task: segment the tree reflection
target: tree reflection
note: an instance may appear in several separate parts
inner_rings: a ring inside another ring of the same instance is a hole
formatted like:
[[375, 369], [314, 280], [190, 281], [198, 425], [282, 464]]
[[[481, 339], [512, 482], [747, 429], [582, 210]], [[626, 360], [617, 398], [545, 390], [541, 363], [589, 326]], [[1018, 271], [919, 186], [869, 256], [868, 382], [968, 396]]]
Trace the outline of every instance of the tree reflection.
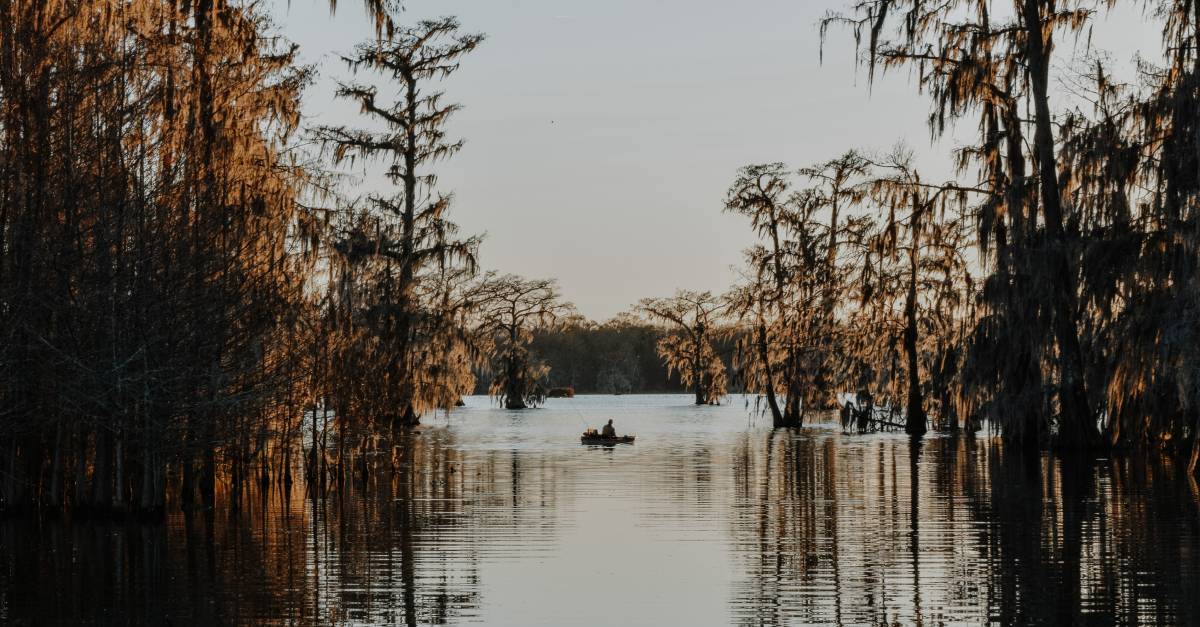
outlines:
[[[175, 622], [209, 624], [256, 622], [267, 619], [323, 623], [352, 622], [418, 624], [454, 624], [479, 605], [478, 554], [469, 542], [452, 543], [465, 535], [466, 506], [463, 462], [448, 435], [429, 431], [397, 444], [400, 457], [394, 474], [376, 473], [368, 483], [349, 483], [327, 498], [313, 498], [299, 486], [268, 485], [262, 493], [244, 495], [241, 509], [222, 508], [173, 517], [164, 524], [119, 524], [7, 521], [0, 524], [0, 622], [21, 624], [121, 622], [138, 623]], [[482, 472], [472, 477], [471, 490], [495, 494], [498, 477]], [[500, 521], [505, 528], [515, 526], [514, 521]]]
[[[509, 559], [533, 585], [542, 552], [563, 558], [558, 542], [579, 541], [586, 547], [555, 566], [575, 575], [603, 551], [620, 579], [634, 579], [661, 565], [646, 555], [668, 556], [706, 544], [708, 564], [729, 563], [730, 572], [682, 572], [700, 586], [732, 574], [728, 622], [745, 625], [837, 624], [1199, 624], [1200, 502], [1182, 467], [1165, 460], [1060, 458], [1012, 450], [991, 439], [934, 436], [915, 443], [900, 435], [851, 436], [818, 427], [797, 431], [749, 429], [660, 446], [603, 451], [462, 445], [450, 429], [428, 429], [397, 442], [393, 468], [336, 486], [321, 498], [279, 483], [243, 494], [241, 509], [196, 510], [159, 524], [13, 520], [0, 522], [0, 623], [338, 623], [452, 624], [497, 621], [496, 599], [515, 588], [496, 578], [495, 562]], [[545, 613], [576, 609], [561, 598], [545, 598]], [[605, 521], [561, 534], [558, 529], [584, 521], [575, 514]], [[642, 538], [606, 533], [627, 523]], [[657, 611], [632, 602], [630, 611]], [[561, 573], [544, 572], [543, 585]]]
[[737, 573], [731, 610], [738, 624], [939, 624], [946, 622], [1017, 624], [1190, 624], [1200, 620], [1200, 603], [1190, 591], [1200, 584], [1193, 557], [1200, 548], [1196, 497], [1181, 468], [1164, 461], [1062, 459], [1010, 451], [995, 441], [953, 437], [915, 441], [889, 436], [858, 437], [818, 432], [797, 433], [748, 433], [734, 452], [732, 519]]

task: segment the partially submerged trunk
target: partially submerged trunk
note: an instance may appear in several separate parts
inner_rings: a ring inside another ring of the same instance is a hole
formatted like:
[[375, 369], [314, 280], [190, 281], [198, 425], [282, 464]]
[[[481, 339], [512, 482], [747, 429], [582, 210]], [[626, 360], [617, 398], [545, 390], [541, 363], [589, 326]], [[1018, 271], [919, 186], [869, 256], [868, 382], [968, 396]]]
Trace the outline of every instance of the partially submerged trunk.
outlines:
[[64, 429], [61, 422], [56, 427], [55, 443], [53, 452], [50, 489], [49, 494], [49, 504], [51, 508], [60, 509], [64, 507], [62, 486], [63, 478], [63, 455]]
[[1044, 32], [1039, 0], [1024, 0], [1021, 7], [1022, 17], [1026, 31], [1026, 52], [1034, 109], [1035, 134], [1034, 143], [1048, 244], [1046, 252], [1050, 282], [1053, 288], [1053, 329], [1059, 352], [1059, 389], [1061, 413], [1055, 444], [1064, 449], [1083, 450], [1095, 447], [1100, 441], [1085, 387], [1082, 351], [1075, 322], [1075, 286], [1066, 255], [1066, 239], [1063, 228], [1063, 214], [1055, 153], [1053, 127], [1048, 95], [1048, 76], [1052, 43], [1048, 35], [1038, 37]]
[[917, 254], [915, 250], [919, 244], [919, 238], [914, 243], [914, 250], [910, 255], [910, 274], [905, 309], [905, 327], [903, 341], [907, 370], [906, 434], [917, 436], [925, 435], [927, 428], [927, 419], [923, 404], [923, 397], [920, 385], [918, 351], [917, 310]]
[[97, 511], [105, 511], [112, 505], [112, 479], [111, 472], [112, 450], [112, 435], [109, 429], [101, 427], [96, 438], [92, 480], [92, 490], [90, 506]]
[[786, 395], [782, 419], [776, 426], [782, 428], [800, 428], [803, 423], [802, 402], [803, 392], [801, 388], [800, 365], [797, 356], [794, 351], [790, 350], [787, 360]]
[[803, 408], [802, 393], [797, 384], [793, 381], [788, 387], [784, 410], [781, 423], [776, 425], [777, 427], [788, 428], [798, 428], [803, 426]]
[[[518, 410], [527, 408], [524, 398], [525, 383], [522, 376], [522, 368], [516, 355], [510, 354], [506, 361], [505, 402], [505, 408], [511, 410]], [[512, 335], [515, 342], [516, 333], [514, 329]]]
[[774, 378], [770, 362], [765, 323], [760, 316], [757, 327], [756, 344], [760, 359], [763, 365], [765, 384], [765, 394], [772, 418], [772, 424], [776, 427], [782, 427], [783, 419], [776, 396]]

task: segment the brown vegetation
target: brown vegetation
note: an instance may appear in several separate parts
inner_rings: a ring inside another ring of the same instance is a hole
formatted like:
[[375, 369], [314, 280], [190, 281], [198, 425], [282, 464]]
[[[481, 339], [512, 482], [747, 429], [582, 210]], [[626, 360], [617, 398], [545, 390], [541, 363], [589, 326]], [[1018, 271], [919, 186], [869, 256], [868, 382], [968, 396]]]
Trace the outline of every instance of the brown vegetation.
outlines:
[[[477, 324], [476, 238], [461, 238], [447, 215], [451, 197], [438, 191], [432, 166], [462, 146], [445, 138], [444, 123], [457, 109], [430, 88], [482, 41], [447, 18], [401, 28], [389, 17], [375, 23], [387, 36], [362, 44], [345, 59], [353, 71], [382, 75], [386, 85], [342, 84], [337, 95], [356, 101], [383, 132], [341, 127], [313, 131], [338, 163], [381, 162], [397, 190], [393, 195], [343, 199], [329, 170], [296, 150], [300, 94], [312, 75], [295, 60], [296, 48], [276, 37], [254, 3], [203, 0], [193, 3], [41, 0], [6, 4], [0, 11], [0, 316], [6, 335], [0, 346], [0, 511], [29, 510], [162, 513], [168, 504], [212, 506], [220, 481], [235, 505], [248, 480], [290, 482], [292, 470], [303, 457], [315, 487], [367, 471], [367, 457], [383, 452], [383, 440], [435, 408], [452, 408], [474, 385], [474, 369], [486, 359], [487, 339]], [[377, 100], [376, 91], [400, 92], [395, 103]]]
[[[1193, 471], [1200, 457], [1195, 354], [1197, 241], [1195, 208], [1200, 188], [1195, 130], [1200, 124], [1200, 11], [1193, 2], [1155, 1], [1149, 14], [1163, 22], [1165, 66], [1140, 63], [1139, 87], [1116, 82], [1101, 57], [1080, 74], [1059, 69], [1054, 60], [1056, 38], [1084, 33], [1097, 13], [1116, 4], [1108, 1], [1015, 0], [1006, 12], [984, 1], [860, 0], [845, 13], [829, 15], [821, 29], [846, 25], [860, 44], [871, 75], [896, 69], [915, 72], [920, 90], [932, 98], [931, 129], [939, 137], [955, 119], [978, 125], [978, 137], [957, 153], [961, 181], [930, 185], [900, 160], [876, 164], [860, 198], [875, 216], [860, 240], [863, 258], [844, 261], [862, 275], [860, 303], [842, 302], [826, 340], [834, 343], [839, 325], [851, 325], [862, 340], [873, 335], [901, 338], [888, 382], [905, 381], [910, 433], [923, 431], [923, 410], [947, 428], [986, 422], [1013, 443], [1078, 450], [1102, 446], [1190, 449]], [[745, 324], [770, 328], [777, 284], [759, 277], [772, 250], [752, 251], [749, 285], [765, 297], [739, 299]], [[776, 353], [786, 352], [788, 334], [768, 335], [768, 355], [745, 368], [757, 390], [782, 389], [772, 376]], [[1057, 82], [1074, 83], [1089, 105], [1055, 110], [1050, 87]], [[881, 352], [861, 347], [842, 351], [850, 359]], [[861, 384], [849, 367], [839, 389]], [[878, 361], [870, 368], [878, 390], [884, 364]], [[801, 250], [802, 236], [794, 236], [781, 249]], [[742, 351], [750, 362], [765, 351]], [[981, 276], [977, 282], [965, 270], [974, 267]], [[840, 249], [831, 258], [854, 254]]]
[[[346, 55], [350, 70], [379, 80], [342, 84], [337, 94], [358, 104], [370, 128], [324, 127], [312, 131], [334, 162], [326, 165], [296, 149], [300, 94], [312, 77], [251, 1], [12, 0], [0, 8], [0, 479], [0, 510], [29, 509], [162, 512], [168, 503], [212, 505], [220, 476], [235, 497], [249, 479], [291, 481], [290, 469], [305, 458], [311, 479], [341, 478], [430, 411], [454, 406], [490, 364], [493, 392], [512, 408], [539, 402], [546, 379], [529, 342], [569, 312], [552, 281], [477, 275], [477, 238], [460, 236], [433, 168], [463, 145], [446, 137], [446, 121], [459, 109], [435, 89], [482, 40], [448, 18], [401, 27], [389, 0], [366, 0], [375, 36]], [[839, 393], [863, 390], [892, 407], [905, 407], [907, 432], [987, 425], [1021, 446], [1164, 448], [1189, 452], [1192, 471], [1200, 464], [1200, 363], [1197, 357], [1200, 233], [1200, 9], [1194, 1], [1154, 0], [1150, 15], [1163, 23], [1163, 66], [1141, 63], [1138, 86], [1117, 83], [1101, 58], [1083, 72], [1067, 74], [1055, 61], [1056, 39], [1081, 34], [1109, 0], [1017, 0], [1001, 15], [985, 0], [858, 0], [822, 25], [852, 30], [871, 73], [911, 70], [932, 102], [931, 131], [938, 137], [957, 119], [979, 130], [957, 154], [959, 182], [930, 183], [901, 154], [873, 157], [855, 152], [795, 172], [775, 163], [740, 170], [726, 198], [727, 210], [747, 217], [762, 242], [747, 252], [744, 279], [725, 299], [694, 291], [640, 302], [637, 310], [665, 328], [657, 350], [702, 404], [718, 402], [726, 392], [726, 366], [713, 343], [733, 337], [738, 381], [763, 396], [776, 426], [801, 426], [809, 410], [833, 406]], [[334, 165], [382, 164], [394, 194], [340, 198]], [[625, 391], [637, 357], [624, 352], [594, 384]], [[1055, 109], [1050, 86], [1072, 80], [1091, 103]]]
[[542, 403], [546, 396], [545, 377], [549, 368], [538, 362], [528, 349], [535, 331], [549, 327], [571, 313], [573, 307], [561, 299], [554, 280], [528, 280], [512, 274], [501, 276], [488, 275], [475, 290], [478, 303], [477, 328], [489, 341], [493, 378], [489, 392], [508, 409], [522, 409]]
[[713, 343], [722, 310], [724, 306], [720, 299], [707, 292], [695, 292], [680, 290], [672, 298], [644, 299], [637, 304], [637, 309], [652, 320], [666, 325], [672, 332], [658, 341], [658, 351], [670, 371], [678, 373], [684, 385], [693, 389], [696, 405], [718, 404], [727, 392], [726, 366], [714, 349]]

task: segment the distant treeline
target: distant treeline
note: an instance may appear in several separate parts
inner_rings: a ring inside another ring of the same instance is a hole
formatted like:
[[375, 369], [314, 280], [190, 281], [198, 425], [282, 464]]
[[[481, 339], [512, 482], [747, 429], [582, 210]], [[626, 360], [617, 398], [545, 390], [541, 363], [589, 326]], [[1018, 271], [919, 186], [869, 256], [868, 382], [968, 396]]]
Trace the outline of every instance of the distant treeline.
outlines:
[[[547, 388], [570, 388], [580, 394], [682, 393], [690, 390], [681, 381], [678, 373], [671, 374], [658, 351], [658, 342], [668, 334], [667, 330], [629, 316], [620, 316], [612, 320], [601, 323], [575, 318], [558, 327], [542, 329], [534, 333], [530, 349], [534, 358], [550, 369], [543, 382]], [[727, 366], [732, 352], [732, 344], [717, 342], [718, 352], [722, 353]], [[487, 376], [479, 376], [475, 393], [487, 393]]]

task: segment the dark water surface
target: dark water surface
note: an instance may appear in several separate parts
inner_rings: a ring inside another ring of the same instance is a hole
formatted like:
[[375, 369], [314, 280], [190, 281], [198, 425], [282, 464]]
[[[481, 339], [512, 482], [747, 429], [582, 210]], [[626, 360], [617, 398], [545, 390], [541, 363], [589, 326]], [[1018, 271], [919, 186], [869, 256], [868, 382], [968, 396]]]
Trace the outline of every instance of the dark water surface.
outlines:
[[[740, 397], [723, 407], [692, 407], [685, 396], [623, 396], [552, 400], [547, 409], [507, 413], [476, 397], [449, 418], [428, 419], [399, 477], [315, 506], [298, 483], [292, 493], [255, 496], [239, 516], [172, 515], [166, 525], [0, 522], [0, 623], [306, 624], [310, 623], [543, 625], [1048, 624], [1200, 624], [1200, 489], [1169, 463], [1103, 460], [1074, 462], [1008, 453], [989, 439], [926, 438], [918, 447], [899, 435], [843, 435], [834, 424], [817, 424], [797, 433], [773, 432], [750, 418]], [[581, 447], [576, 437], [586, 422], [596, 426], [609, 417], [638, 444], [610, 449]]]

